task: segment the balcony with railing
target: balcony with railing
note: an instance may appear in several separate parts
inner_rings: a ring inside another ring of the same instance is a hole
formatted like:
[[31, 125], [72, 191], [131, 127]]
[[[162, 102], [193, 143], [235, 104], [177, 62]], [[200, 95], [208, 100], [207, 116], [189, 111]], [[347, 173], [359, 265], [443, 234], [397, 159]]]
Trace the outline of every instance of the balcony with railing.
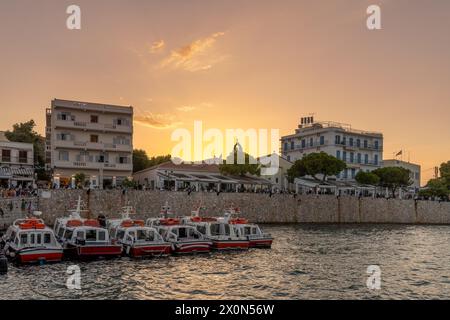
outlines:
[[64, 168], [80, 169], [91, 170], [111, 170], [132, 171], [132, 163], [121, 163], [103, 162], [93, 161], [95, 162], [85, 161], [61, 161], [59, 160], [54, 163], [55, 167]]
[[353, 144], [349, 144], [351, 143], [345, 141], [341, 141], [339, 142], [335, 141], [335, 145], [337, 146], [341, 146], [345, 149], [350, 150], [362, 149], [376, 151], [381, 151], [383, 150], [382, 145], [378, 144], [372, 144], [366, 143], [368, 144], [361, 143], [359, 144], [354, 142]]
[[68, 128], [88, 131], [111, 132], [116, 132], [132, 134], [132, 127], [130, 124], [126, 125], [111, 124], [87, 122], [79, 121], [67, 120], [63, 120], [57, 119], [59, 120], [55, 120], [55, 127], [60, 128]]
[[123, 152], [132, 152], [132, 146], [130, 145], [118, 144], [98, 142], [99, 143], [91, 142], [87, 142], [72, 140], [57, 140], [53, 145], [57, 148], [77, 149], [84, 150], [95, 150]]
[[369, 160], [367, 161], [361, 160], [363, 161], [359, 161], [356, 159], [355, 158], [352, 162], [350, 158], [345, 159], [347, 160], [342, 159], [347, 165], [352, 166], [359, 166], [363, 165], [370, 166], [377, 166], [377, 167], [382, 165], [382, 161]]
[[320, 143], [320, 141], [314, 142], [311, 144], [308, 140], [303, 146], [301, 143], [293, 146], [295, 147], [294, 148], [291, 148], [291, 144], [289, 142], [286, 149], [284, 146], [282, 146], [283, 148], [283, 152], [296, 151], [301, 150], [305, 150], [313, 148], [325, 147], [330, 145], [329, 141], [328, 140], [324, 140], [323, 143]]

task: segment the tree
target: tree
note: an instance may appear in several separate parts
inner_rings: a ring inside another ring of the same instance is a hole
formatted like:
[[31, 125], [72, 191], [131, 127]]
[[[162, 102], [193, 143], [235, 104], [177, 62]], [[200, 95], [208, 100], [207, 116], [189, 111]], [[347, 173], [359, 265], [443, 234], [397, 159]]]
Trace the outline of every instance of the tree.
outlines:
[[305, 156], [302, 159], [295, 161], [294, 165], [288, 170], [288, 179], [292, 182], [295, 178], [308, 175], [312, 176], [315, 180], [321, 180], [316, 176], [322, 175], [321, 181], [325, 181], [328, 176], [336, 175], [346, 168], [346, 163], [324, 152], [318, 153], [312, 153]]
[[133, 172], [137, 172], [156, 165], [166, 162], [171, 160], [171, 155], [155, 156], [149, 158], [145, 150], [140, 149], [137, 149], [133, 150]]
[[307, 173], [306, 169], [302, 160], [300, 159], [301, 160], [296, 160], [292, 166], [287, 170], [287, 178], [289, 183], [294, 183], [295, 178], [302, 177], [307, 175]]
[[12, 131], [6, 131], [5, 135], [7, 139], [13, 142], [18, 142], [29, 143], [33, 144], [34, 150], [34, 164], [39, 180], [48, 180], [51, 178], [46, 174], [45, 167], [45, 139], [33, 129], [37, 126], [33, 119], [27, 122], [14, 124]]
[[122, 183], [122, 187], [127, 188], [136, 188], [137, 186], [137, 182], [129, 179], [127, 178], [125, 179], [124, 179]]
[[136, 150], [133, 150], [133, 172], [137, 172], [145, 169], [149, 167], [149, 159], [145, 150], [138, 149], [134, 149]]
[[319, 153], [312, 153], [307, 155], [302, 159], [308, 175], [311, 175], [313, 178], [318, 179], [316, 176], [320, 174], [322, 175], [322, 181], [326, 180], [327, 176], [337, 175], [346, 168], [346, 163], [324, 152]]
[[155, 166], [160, 164], [171, 160], [171, 155], [169, 154], [170, 155], [158, 156], [153, 156], [153, 157], [149, 159], [149, 167]]
[[428, 183], [427, 182], [426, 189], [420, 191], [420, 195], [428, 197], [448, 197], [450, 193], [450, 191], [446, 182], [445, 178], [440, 177], [442, 178], [431, 179]]
[[448, 187], [450, 187], [450, 161], [445, 162], [447, 163], [442, 163], [440, 167], [440, 174], [443, 179], [445, 179], [445, 181]]
[[[222, 164], [219, 165], [219, 169], [222, 174], [229, 175], [235, 175], [244, 176], [248, 173], [252, 175], [256, 175], [259, 176], [261, 171], [260, 165], [257, 163], [256, 159], [251, 156], [247, 153], [243, 152], [241, 146], [236, 142], [233, 152], [229, 154], [226, 161]], [[239, 163], [239, 159], [243, 159], [243, 163]]]
[[75, 183], [78, 188], [82, 188], [84, 186], [86, 179], [86, 175], [83, 173], [78, 173], [74, 175]]
[[375, 174], [371, 172], [368, 172], [360, 171], [356, 174], [355, 179], [358, 183], [363, 184], [375, 186], [379, 184], [380, 180], [380, 178]]
[[410, 186], [413, 182], [410, 179], [410, 170], [404, 168], [398, 167], [386, 167], [382, 168], [379, 168], [371, 172], [380, 178], [379, 185], [383, 187], [386, 187], [392, 190], [392, 194], [395, 199], [395, 193], [398, 188]]

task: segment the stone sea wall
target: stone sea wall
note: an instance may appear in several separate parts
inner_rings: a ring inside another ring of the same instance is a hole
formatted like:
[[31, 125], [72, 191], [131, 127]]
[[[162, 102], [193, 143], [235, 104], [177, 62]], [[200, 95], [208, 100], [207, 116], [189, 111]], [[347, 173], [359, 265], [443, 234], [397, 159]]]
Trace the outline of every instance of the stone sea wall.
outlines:
[[[361, 198], [346, 196], [338, 198], [330, 195], [301, 195], [297, 196], [276, 194], [271, 197], [267, 194], [243, 193], [210, 193], [194, 192], [189, 195], [185, 192], [149, 191], [131, 191], [124, 193], [118, 190], [109, 191], [103, 190], [92, 191], [88, 193], [82, 190], [54, 190], [49, 192], [45, 192], [33, 205], [43, 212], [43, 217], [48, 224], [52, 224], [56, 217], [66, 215], [68, 210], [74, 207], [80, 195], [85, 204], [89, 205], [91, 218], [103, 213], [106, 217], [118, 217], [122, 207], [128, 203], [136, 208], [137, 212], [135, 218], [145, 218], [158, 216], [161, 208], [167, 201], [176, 215], [189, 215], [192, 209], [200, 203], [207, 209], [201, 214], [212, 216], [220, 215], [224, 210], [232, 205], [241, 208], [242, 216], [256, 223], [393, 223], [416, 224], [450, 224], [450, 203], [393, 199], [383, 199]], [[0, 207], [5, 207], [6, 217], [0, 217], [0, 227], [5, 223], [9, 223], [16, 218], [24, 215], [30, 210], [20, 210], [24, 205], [16, 204], [17, 208], [12, 211], [8, 210], [11, 206], [7, 200], [0, 200]]]
[[0, 230], [4, 229], [11, 224], [17, 219], [21, 218], [25, 216], [29, 213], [37, 209], [39, 205], [37, 198], [24, 198], [4, 199], [0, 198]]

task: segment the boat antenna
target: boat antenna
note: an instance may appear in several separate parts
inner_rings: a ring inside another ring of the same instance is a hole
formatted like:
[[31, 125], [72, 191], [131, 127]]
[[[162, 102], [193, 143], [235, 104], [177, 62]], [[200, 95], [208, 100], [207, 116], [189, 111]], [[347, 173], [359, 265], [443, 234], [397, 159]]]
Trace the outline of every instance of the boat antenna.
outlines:
[[191, 216], [194, 217], [198, 217], [200, 216], [200, 212], [202, 208], [202, 200], [200, 200], [199, 203], [198, 207], [195, 210], [191, 211]]
[[81, 196], [79, 196], [77, 202], [76, 209], [70, 211], [72, 218], [79, 219], [81, 218], [81, 207], [82, 205]]

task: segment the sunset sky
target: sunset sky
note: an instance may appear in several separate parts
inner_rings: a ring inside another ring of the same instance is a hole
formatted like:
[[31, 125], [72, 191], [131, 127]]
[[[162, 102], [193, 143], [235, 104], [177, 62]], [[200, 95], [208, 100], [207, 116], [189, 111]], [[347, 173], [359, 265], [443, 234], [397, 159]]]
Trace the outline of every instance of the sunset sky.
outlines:
[[[369, 1], [359, 0], [322, 1], [280, 0], [214, 0], [130, 0], [126, 1], [106, 0], [28, 0], [0, 0], [0, 130], [7, 130], [15, 123], [34, 119], [38, 124], [38, 132], [45, 133], [45, 109], [53, 98], [67, 99], [135, 106], [135, 128], [134, 147], [145, 149], [150, 155], [169, 154], [174, 144], [169, 137], [175, 128], [192, 128], [194, 120], [202, 120], [205, 128], [279, 128], [282, 135], [292, 133], [302, 116], [314, 113], [316, 119], [350, 123], [353, 128], [384, 132], [384, 158], [392, 158], [392, 153], [404, 149], [403, 159], [422, 164], [423, 184], [434, 174], [431, 168], [450, 159], [450, 0], [421, 1], [417, 0]], [[370, 31], [366, 28], [366, 9], [371, 3], [380, 5], [382, 12], [382, 30]], [[82, 30], [66, 29], [66, 7], [71, 4], [80, 5], [82, 15]]]

